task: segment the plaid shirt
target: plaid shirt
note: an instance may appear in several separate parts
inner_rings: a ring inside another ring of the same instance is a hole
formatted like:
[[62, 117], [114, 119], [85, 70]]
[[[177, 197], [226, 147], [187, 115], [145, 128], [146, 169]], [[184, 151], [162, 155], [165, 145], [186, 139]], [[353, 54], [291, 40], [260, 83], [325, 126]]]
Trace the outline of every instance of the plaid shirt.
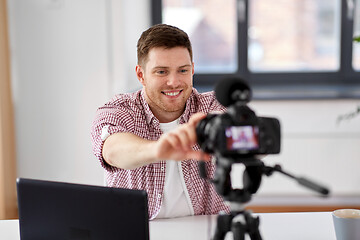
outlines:
[[[114, 167], [106, 163], [102, 156], [102, 149], [104, 141], [102, 135], [105, 128], [108, 134], [120, 132], [128, 132], [149, 140], [158, 140], [162, 133], [158, 119], [152, 113], [144, 97], [144, 90], [140, 90], [133, 93], [116, 95], [111, 101], [98, 109], [96, 117], [93, 123], [92, 134], [93, 149], [95, 156], [99, 159], [102, 166], [106, 171], [106, 180], [108, 186], [113, 187], [146, 190], [148, 195], [149, 217], [151, 219], [155, 218], [159, 212], [161, 206], [165, 180], [165, 169], [166, 165], [165, 161], [151, 164], [131, 170], [127, 170]], [[220, 211], [229, 211], [228, 206], [224, 204], [223, 200], [216, 192], [212, 184], [209, 187], [209, 197], [206, 193], [206, 181], [200, 177], [198, 169], [198, 161], [194, 160], [186, 160], [181, 162], [184, 179], [193, 207], [195, 215], [208, 214], [216, 214]], [[180, 118], [180, 124], [188, 122], [191, 115], [198, 112], [208, 113], [214, 111], [223, 111], [226, 109], [217, 102], [213, 92], [199, 94], [195, 88], [186, 103], [186, 107], [184, 112]], [[215, 169], [215, 165], [208, 161], [206, 167], [209, 177], [213, 177]], [[197, 144], [196, 149], [200, 149]]]

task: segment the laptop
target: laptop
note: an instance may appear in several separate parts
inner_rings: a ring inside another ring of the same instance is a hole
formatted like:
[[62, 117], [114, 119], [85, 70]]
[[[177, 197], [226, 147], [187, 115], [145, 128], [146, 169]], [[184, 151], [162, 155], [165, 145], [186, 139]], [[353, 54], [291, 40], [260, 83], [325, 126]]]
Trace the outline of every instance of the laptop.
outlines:
[[20, 234], [21, 240], [39, 240], [43, 239], [50, 240], [109, 240], [128, 239], [149, 240], [149, 233], [148, 204], [146, 191], [75, 184], [22, 178], [17, 178], [17, 185], [19, 214]]

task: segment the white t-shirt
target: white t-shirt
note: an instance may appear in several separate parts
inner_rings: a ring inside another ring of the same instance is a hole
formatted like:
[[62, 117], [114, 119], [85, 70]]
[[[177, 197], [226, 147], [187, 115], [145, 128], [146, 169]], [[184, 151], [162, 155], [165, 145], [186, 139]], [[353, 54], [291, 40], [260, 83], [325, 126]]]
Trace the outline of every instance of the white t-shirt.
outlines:
[[[160, 211], [156, 218], [167, 218], [180, 217], [185, 216], [194, 215], [194, 211], [191, 202], [184, 180], [181, 164], [181, 161], [167, 160], [166, 163], [166, 168], [165, 183], [164, 188], [163, 199]], [[175, 128], [179, 125], [178, 120], [174, 121], [169, 123], [160, 123], [161, 130], [165, 133]]]

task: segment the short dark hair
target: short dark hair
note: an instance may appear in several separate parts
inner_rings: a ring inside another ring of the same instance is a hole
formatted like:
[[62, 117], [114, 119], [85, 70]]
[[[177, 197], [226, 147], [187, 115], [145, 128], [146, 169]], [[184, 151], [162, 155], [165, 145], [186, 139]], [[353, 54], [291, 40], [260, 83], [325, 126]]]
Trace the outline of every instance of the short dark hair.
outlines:
[[148, 54], [151, 49], [157, 47], [171, 48], [178, 47], [185, 47], [189, 52], [191, 60], [193, 59], [191, 42], [187, 34], [182, 30], [174, 26], [169, 25], [165, 24], [158, 24], [151, 27], [142, 33], [138, 41], [137, 46], [137, 56], [139, 65], [144, 64], [147, 60]]

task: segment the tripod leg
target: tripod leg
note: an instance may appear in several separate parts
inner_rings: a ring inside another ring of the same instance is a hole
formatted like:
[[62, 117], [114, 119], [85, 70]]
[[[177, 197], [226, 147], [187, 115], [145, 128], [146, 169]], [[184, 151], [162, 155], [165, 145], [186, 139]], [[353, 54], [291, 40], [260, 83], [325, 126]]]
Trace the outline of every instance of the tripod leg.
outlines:
[[251, 233], [249, 233], [249, 235], [251, 239], [252, 240], [262, 240], [261, 234], [260, 233], [258, 229], [257, 232]]
[[259, 230], [259, 226], [260, 222], [259, 217], [253, 217], [250, 212], [246, 211], [245, 213], [245, 217], [248, 228], [248, 232], [251, 239], [252, 240], [262, 240], [262, 238]]
[[224, 214], [220, 214], [217, 218], [217, 224], [214, 235], [213, 240], [223, 240], [225, 237], [227, 232], [230, 231], [231, 227], [231, 224], [233, 216], [231, 215]]
[[235, 240], [244, 240], [245, 238], [246, 229], [244, 225], [240, 222], [235, 222], [232, 224], [232, 228], [233, 238]]

